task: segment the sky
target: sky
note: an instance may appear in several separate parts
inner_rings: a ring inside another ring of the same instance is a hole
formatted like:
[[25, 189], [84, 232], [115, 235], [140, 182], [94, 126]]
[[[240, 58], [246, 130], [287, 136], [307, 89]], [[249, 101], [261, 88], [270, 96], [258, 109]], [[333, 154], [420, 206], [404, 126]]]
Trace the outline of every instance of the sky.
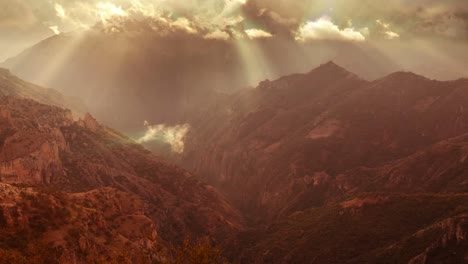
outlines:
[[[170, 16], [181, 24], [193, 22], [214, 32], [209, 36], [223, 38], [227, 36], [222, 33], [226, 26], [235, 26], [241, 23], [251, 29], [251, 36], [267, 37], [271, 34], [289, 34], [301, 41], [325, 38], [347, 41], [363, 41], [367, 39], [384, 38], [391, 40], [402, 38], [427, 37], [439, 37], [448, 39], [467, 40], [468, 3], [463, 0], [448, 0], [444, 1], [428, 0], [414, 0], [410, 1], [398, 0], [272, 0], [113, 0], [106, 1], [94, 0], [4, 0], [0, 4], [0, 29], [3, 46], [13, 42], [32, 43], [55, 33], [69, 31], [89, 26], [114, 16]], [[189, 21], [182, 22], [182, 17]]]
[[[374, 80], [396, 71], [410, 71], [436, 79], [445, 80], [468, 77], [468, 0], [211, 0], [0, 0], [0, 63], [45, 39], [51, 40], [33, 52], [3, 65], [12, 68], [14, 73], [27, 80], [48, 87], [56, 88], [65, 94], [79, 97], [102, 119], [125, 131], [132, 131], [133, 127], [141, 128], [144, 120], [148, 120], [142, 141], [155, 137], [172, 138], [176, 143], [188, 129], [183, 124], [170, 131], [155, 124], [168, 119], [168, 109], [177, 109], [174, 105], [175, 97], [182, 105], [188, 94], [205, 97], [206, 88], [230, 90], [255, 85], [265, 79], [274, 79], [284, 75], [309, 71], [320, 64], [331, 60], [366, 79]], [[116, 116], [110, 109], [123, 111]], [[172, 147], [180, 151], [180, 143]], [[114, 116], [123, 117], [114, 122]]]
[[[176, 28], [209, 40], [215, 39], [230, 42], [245, 40], [259, 41], [267, 39], [271, 42], [292, 41], [297, 45], [294, 49], [308, 49], [312, 46], [322, 45], [331, 42], [338, 45], [345, 43], [379, 51], [384, 56], [403, 69], [419, 71], [429, 75], [433, 72], [435, 78], [446, 79], [452, 78], [458, 74], [463, 76], [467, 74], [462, 68], [467, 66], [465, 53], [468, 42], [468, 2], [464, 0], [448, 0], [444, 1], [428, 0], [308, 0], [168, 0], [1, 0], [0, 5], [0, 61], [16, 55], [25, 49], [53, 35], [89, 29], [97, 24], [115, 30], [112, 26], [117, 20], [130, 19], [142, 20], [150, 18], [158, 22], [159, 27], [155, 30], [163, 32], [161, 25], [170, 29]], [[425, 57], [440, 70], [432, 70], [422, 61]], [[252, 57], [256, 54], [246, 55]]]
[[[259, 25], [258, 31], [252, 31], [253, 35], [270, 36], [263, 31], [278, 34], [293, 34], [301, 40], [328, 38], [359, 41], [379, 37], [394, 39], [402, 37], [431, 36], [460, 39], [467, 39], [468, 2], [461, 0], [438, 1], [434, 0], [415, 0], [411, 1], [397, 0], [311, 0], [307, 1], [297, 0], [153, 0], [112, 0], [108, 1], [92, 0], [3, 0], [0, 4], [0, 28], [3, 43], [10, 37], [17, 40], [32, 41], [60, 31], [68, 31], [91, 25], [100, 20], [105, 20], [113, 16], [147, 15], [152, 16], [163, 16], [163, 13], [170, 13], [173, 18], [183, 17], [200, 25], [215, 30], [231, 25], [242, 23], [252, 26]], [[212, 36], [223, 36], [215, 31]]]
[[[434, 64], [449, 64], [450, 69], [465, 66], [465, 47], [468, 43], [468, 2], [464, 0], [448, 0], [444, 1], [428, 0], [308, 0], [150, 0], [18, 0], [1, 0], [0, 5], [0, 62], [49, 37], [57, 34], [87, 29], [97, 24], [108, 25], [117, 19], [138, 19], [151, 18], [164, 23], [169, 28], [179, 28], [207, 39], [215, 39], [225, 41], [269, 39], [273, 41], [294, 41], [299, 46], [307, 47], [329, 41], [347, 43], [355, 45], [367, 45], [371, 48], [381, 49], [383, 54], [404, 67], [409, 56], [413, 63], [421, 57], [413, 58], [411, 53], [421, 53], [421, 49], [427, 53], [427, 57], [438, 58]], [[435, 77], [444, 78], [444, 74], [436, 72]], [[430, 74], [430, 69], [422, 72]], [[449, 76], [457, 74], [465, 74], [461, 71]]]

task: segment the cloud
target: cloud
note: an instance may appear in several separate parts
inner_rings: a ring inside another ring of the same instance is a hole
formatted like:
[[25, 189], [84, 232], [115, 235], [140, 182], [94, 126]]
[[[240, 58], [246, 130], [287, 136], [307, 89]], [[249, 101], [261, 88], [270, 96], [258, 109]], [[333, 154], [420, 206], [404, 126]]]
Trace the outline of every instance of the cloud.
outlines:
[[383, 33], [384, 38], [387, 39], [391, 40], [400, 38], [400, 34], [391, 30], [391, 25], [388, 23], [383, 22], [382, 20], [378, 19], [376, 22], [380, 29], [379, 30], [382, 35]]
[[389, 29], [390, 28], [390, 24], [386, 23], [385, 24], [382, 20], [378, 19], [377, 21], [376, 19], [376, 23], [385, 29]]
[[155, 125], [151, 125], [145, 120], [144, 124], [147, 130], [143, 136], [136, 141], [139, 143], [145, 143], [149, 142], [156, 141], [169, 144], [173, 152], [178, 153], [183, 153], [184, 149], [184, 141], [186, 134], [190, 131], [190, 126], [187, 124], [178, 125], [174, 126], [168, 126], [164, 124]]
[[195, 25], [193, 25], [193, 23], [186, 18], [182, 18], [184, 17], [180, 18], [179, 18], [171, 23], [172, 26], [183, 30], [191, 34], [197, 34], [198, 32]]
[[[127, 17], [130, 19], [141, 19], [150, 17], [154, 19], [166, 20], [172, 26], [179, 26], [193, 32], [197, 27], [205, 28], [211, 31], [233, 25], [242, 21], [241, 8], [247, 0], [173, 0], [169, 1], [163, 0], [109, 0], [105, 1], [99, 0], [63, 0], [54, 4], [55, 15], [62, 24], [58, 24], [63, 28], [68, 31], [74, 30], [78, 27], [91, 27], [99, 22], [106, 23], [113, 18], [120, 17]], [[196, 27], [193, 26], [188, 24], [196, 24]], [[44, 0], [35, 0], [38, 1], [46, 1]]]
[[300, 26], [296, 34], [296, 40], [303, 42], [311, 40], [327, 40], [346, 41], [350, 41], [361, 42], [366, 40], [366, 39], [363, 33], [353, 28], [345, 28], [341, 30], [338, 26], [333, 23], [329, 17], [322, 17], [314, 21], [310, 21]]
[[[286, 19], [295, 19], [304, 22], [303, 18], [318, 17], [325, 15], [335, 18], [335, 24], [340, 25], [346, 25], [347, 19], [352, 19], [354, 24], [357, 28], [364, 27], [370, 27], [373, 34], [373, 27], [375, 20], [380, 20], [397, 30], [389, 30], [395, 33], [413, 38], [432, 38], [436, 37], [468, 40], [468, 5], [466, 0], [448, 0], [444, 1], [434, 0], [414, 0], [410, 1], [396, 0], [386, 0], [384, 6], [381, 1], [369, 0], [352, 0], [340, 1], [318, 0], [310, 1], [292, 0], [288, 1], [280, 0], [251, 0], [246, 4], [253, 9], [258, 10], [267, 10], [267, 12], [274, 12]], [[377, 36], [385, 37], [385, 31], [378, 31]], [[271, 28], [267, 28], [270, 32], [277, 33]]]
[[271, 38], [270, 37], [274, 36], [272, 34], [263, 30], [259, 29], [248, 29], [244, 31], [250, 39]]
[[392, 31], [387, 31], [383, 32], [385, 33], [385, 38], [390, 39], [388, 40], [397, 39], [401, 36], [397, 33]]
[[228, 40], [231, 38], [229, 34], [227, 32], [219, 30], [215, 30], [215, 31], [209, 33], [204, 36], [205, 39], [223, 40], [227, 41]]
[[0, 6], [0, 29], [2, 28], [11, 27], [23, 29], [29, 27], [33, 25], [37, 22], [37, 18], [34, 13], [34, 10], [24, 2], [19, 0], [8, 0], [6, 1], [1, 1]]
[[464, 10], [453, 10], [444, 8], [429, 8], [423, 9], [416, 13], [415, 16], [413, 28], [419, 32], [419, 33], [435, 35], [452, 38], [468, 38], [468, 10], [462, 11]]
[[282, 36], [291, 37], [300, 24], [299, 19], [292, 17], [284, 17], [275, 11], [265, 7], [261, 8], [256, 5], [254, 1], [249, 1], [243, 8], [243, 13], [248, 21], [255, 21], [255, 25], [260, 25], [267, 31], [272, 33], [272, 35], [278, 36]]
[[109, 2], [100, 2], [96, 5], [96, 9], [95, 11], [102, 21], [106, 21], [111, 18], [114, 17], [124, 17], [128, 16], [128, 13], [121, 8], [123, 7], [118, 6], [113, 3]]
[[56, 12], [57, 17], [62, 18], [62, 19], [66, 18], [66, 14], [64, 9], [63, 6], [58, 3], [55, 3], [54, 8]]
[[52, 26], [48, 28], [51, 29], [54, 34], [59, 35], [61, 33], [59, 29], [58, 30], [58, 26]]

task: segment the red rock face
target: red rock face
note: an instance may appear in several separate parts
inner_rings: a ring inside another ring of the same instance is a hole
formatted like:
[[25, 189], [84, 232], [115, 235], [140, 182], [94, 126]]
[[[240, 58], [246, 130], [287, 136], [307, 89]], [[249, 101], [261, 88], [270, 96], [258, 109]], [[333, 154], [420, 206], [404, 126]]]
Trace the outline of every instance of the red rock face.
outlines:
[[[131, 140], [117, 132], [100, 124], [88, 113], [81, 120], [74, 121], [69, 110], [40, 103], [19, 94], [0, 97], [0, 188], [4, 189], [0, 198], [0, 240], [24, 233], [24, 244], [13, 249], [23, 251], [30, 245], [44, 244], [61, 250], [62, 263], [78, 262], [85, 263], [90, 259], [96, 259], [100, 254], [111, 256], [114, 251], [129, 250], [136, 256], [145, 256], [144, 262], [134, 259], [135, 263], [149, 263], [163, 258], [172, 259], [168, 248], [179, 243], [187, 236], [195, 238], [208, 235], [219, 243], [225, 243], [243, 229], [242, 217], [216, 190], [200, 182], [189, 173], [154, 156]], [[11, 83], [0, 83], [0, 90]], [[14, 89], [20, 90], [24, 88], [20, 85]]]

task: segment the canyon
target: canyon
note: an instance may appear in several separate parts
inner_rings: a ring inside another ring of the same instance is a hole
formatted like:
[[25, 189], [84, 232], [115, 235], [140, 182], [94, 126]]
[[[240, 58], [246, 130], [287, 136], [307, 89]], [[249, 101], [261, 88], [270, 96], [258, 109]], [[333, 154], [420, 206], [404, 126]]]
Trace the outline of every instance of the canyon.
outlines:
[[465, 110], [468, 98], [468, 81], [464, 79], [441, 82], [406, 72], [398, 72], [374, 81], [367, 81], [332, 62], [328, 62], [309, 72], [261, 82], [258, 87], [231, 93], [214, 93], [212, 101], [187, 114], [179, 121], [191, 125], [184, 139], [184, 152], [158, 157], [123, 134], [102, 124], [91, 115], [64, 108], [79, 109], [79, 103], [50, 90], [22, 81], [6, 70], [1, 71], [0, 129], [1, 133], [0, 174], [2, 192], [0, 218], [3, 256], [35, 256], [65, 263], [73, 260], [82, 263], [103, 256], [109, 261], [136, 263], [173, 263], [178, 248], [188, 238], [209, 238], [223, 253], [226, 260], [237, 263], [462, 263], [467, 260], [468, 216], [468, 177], [466, 172], [468, 152], [468, 116]]

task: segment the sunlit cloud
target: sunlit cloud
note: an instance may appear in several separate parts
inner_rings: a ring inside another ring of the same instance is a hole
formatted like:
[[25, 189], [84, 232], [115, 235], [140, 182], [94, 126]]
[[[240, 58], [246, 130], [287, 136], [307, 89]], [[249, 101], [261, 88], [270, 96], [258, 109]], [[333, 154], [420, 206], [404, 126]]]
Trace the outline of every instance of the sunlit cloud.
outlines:
[[385, 29], [389, 29], [390, 25], [391, 24], [385, 23], [381, 20], [376, 20], [376, 23], [381, 26]]
[[189, 33], [194, 34], [198, 33], [197, 29], [193, 26], [193, 23], [186, 18], [182, 17], [174, 21], [171, 25], [175, 27], [183, 30]]
[[305, 24], [301, 25], [296, 34], [296, 40], [303, 42], [311, 40], [327, 40], [346, 41], [350, 41], [361, 42], [366, 40], [366, 39], [363, 33], [356, 29], [351, 27], [347, 28], [341, 29], [336, 25], [332, 21], [329, 17], [321, 17], [315, 21], [309, 21]]
[[392, 40], [393, 39], [397, 39], [401, 36], [397, 33], [392, 31], [386, 31], [384, 32], [385, 34], [385, 38]]
[[184, 142], [186, 135], [190, 131], [190, 126], [187, 124], [178, 125], [174, 126], [168, 126], [164, 124], [155, 125], [151, 125], [145, 120], [144, 124], [147, 130], [143, 136], [136, 141], [139, 143], [146, 143], [155, 141], [158, 142], [165, 143], [170, 145], [173, 152], [178, 153], [183, 153], [185, 145]]
[[205, 39], [225, 40], [226, 41], [230, 39], [230, 35], [227, 32], [219, 30], [215, 30], [215, 31], [209, 33], [204, 36]]
[[57, 17], [61, 18], [63, 18], [61, 19], [66, 18], [66, 14], [64, 9], [63, 6], [57, 3], [55, 3], [54, 8], [56, 12]]
[[55, 35], [59, 35], [61, 33], [59, 29], [58, 30], [58, 26], [52, 26], [48, 28], [51, 29], [54, 33]]
[[128, 16], [128, 13], [125, 11], [120, 7], [110, 2], [98, 2], [96, 6], [96, 11], [101, 21], [106, 21], [115, 16], [122, 17]]
[[263, 30], [259, 29], [248, 29], [244, 31], [250, 39], [271, 38], [270, 37], [274, 36], [272, 34]]
[[380, 30], [383, 35], [385, 39], [387, 39], [391, 40], [400, 38], [400, 34], [391, 30], [391, 25], [388, 23], [386, 23], [381, 20], [376, 20], [377, 25], [380, 27]]

